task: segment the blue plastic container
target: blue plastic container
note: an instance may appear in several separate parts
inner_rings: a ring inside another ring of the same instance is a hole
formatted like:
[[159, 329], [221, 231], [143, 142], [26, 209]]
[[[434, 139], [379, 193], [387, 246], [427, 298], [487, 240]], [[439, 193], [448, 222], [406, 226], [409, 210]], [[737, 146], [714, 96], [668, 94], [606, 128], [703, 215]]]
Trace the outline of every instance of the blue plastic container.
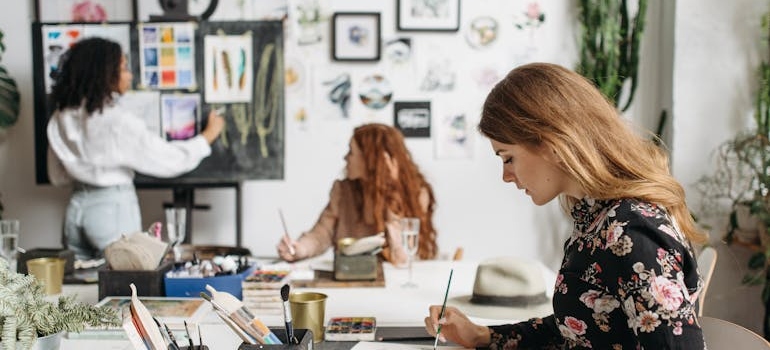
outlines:
[[171, 297], [200, 297], [200, 292], [205, 292], [211, 294], [204, 288], [207, 284], [212, 286], [218, 291], [228, 292], [242, 301], [242, 284], [243, 280], [254, 272], [256, 265], [253, 265], [239, 274], [218, 276], [201, 278], [187, 277], [169, 277], [169, 273], [164, 277], [165, 295]]

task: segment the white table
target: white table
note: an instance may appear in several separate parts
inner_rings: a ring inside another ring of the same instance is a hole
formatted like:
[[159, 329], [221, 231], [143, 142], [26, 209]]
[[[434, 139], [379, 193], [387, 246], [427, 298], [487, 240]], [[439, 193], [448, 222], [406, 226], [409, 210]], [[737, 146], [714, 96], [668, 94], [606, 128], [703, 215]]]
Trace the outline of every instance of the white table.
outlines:
[[[442, 304], [450, 269], [454, 269], [451, 286], [449, 292], [449, 298], [471, 294], [477, 266], [477, 262], [465, 261], [415, 261], [413, 267], [413, 279], [418, 288], [404, 288], [400, 286], [408, 280], [408, 269], [395, 267], [387, 262], [383, 265], [386, 287], [334, 288], [297, 288], [296, 291], [312, 291], [324, 293], [328, 296], [326, 303], [325, 322], [332, 317], [347, 316], [376, 316], [378, 326], [422, 326], [430, 304]], [[200, 323], [205, 343], [214, 349], [236, 349], [241, 342], [224, 323], [212, 313]], [[85, 348], [116, 349], [132, 349], [128, 341], [112, 340], [108, 341], [102, 340], [64, 339], [61, 350], [81, 350]], [[65, 285], [63, 293], [68, 294], [77, 293], [79, 300], [90, 303], [97, 303], [98, 285]], [[269, 327], [284, 327], [283, 317], [279, 315], [257, 315]], [[488, 325], [513, 322], [518, 320], [494, 320], [471, 318], [475, 322]], [[556, 275], [543, 267], [547, 286], [552, 286]]]

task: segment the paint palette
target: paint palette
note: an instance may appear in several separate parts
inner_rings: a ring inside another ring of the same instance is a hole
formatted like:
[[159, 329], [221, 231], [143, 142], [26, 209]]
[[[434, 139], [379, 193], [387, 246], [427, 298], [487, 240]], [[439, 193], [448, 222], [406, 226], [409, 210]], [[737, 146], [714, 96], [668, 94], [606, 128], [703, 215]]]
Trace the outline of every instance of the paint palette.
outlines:
[[325, 334], [325, 341], [375, 341], [376, 325], [376, 317], [332, 317], [329, 321], [326, 327]]

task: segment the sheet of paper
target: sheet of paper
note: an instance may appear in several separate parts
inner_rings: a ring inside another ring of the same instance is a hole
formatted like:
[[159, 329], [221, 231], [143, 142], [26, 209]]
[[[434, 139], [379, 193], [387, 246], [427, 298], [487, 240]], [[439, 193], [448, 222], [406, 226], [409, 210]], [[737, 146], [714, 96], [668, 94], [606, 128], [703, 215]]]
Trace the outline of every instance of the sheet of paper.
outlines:
[[[353, 346], [351, 350], [433, 350], [432, 344], [428, 345], [411, 344], [407, 344], [387, 342], [359, 342]], [[464, 348], [457, 346], [438, 346], [438, 349], [445, 350], [455, 350], [464, 349]]]

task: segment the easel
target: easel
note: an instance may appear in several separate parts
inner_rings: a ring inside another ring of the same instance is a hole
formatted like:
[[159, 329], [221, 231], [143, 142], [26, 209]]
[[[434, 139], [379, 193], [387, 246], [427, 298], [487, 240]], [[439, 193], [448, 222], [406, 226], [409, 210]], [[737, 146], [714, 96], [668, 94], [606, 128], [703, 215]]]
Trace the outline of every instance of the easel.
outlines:
[[[241, 201], [242, 197], [241, 192], [241, 182], [233, 183], [204, 184], [184, 185], [186, 184], [173, 185], [172, 190], [173, 198], [171, 203], [163, 202], [163, 208], [185, 208], [187, 212], [185, 226], [185, 235], [184, 244], [190, 244], [192, 233], [192, 219], [194, 210], [210, 210], [211, 206], [207, 204], [196, 204], [194, 192], [196, 188], [212, 188], [233, 187], [235, 190], [235, 201], [236, 211], [235, 216], [236, 238], [236, 247], [242, 246], [242, 237], [241, 222], [242, 216]], [[156, 186], [149, 186], [150, 189]]]
[[[242, 243], [241, 226], [241, 182], [234, 183], [211, 184], [199, 185], [176, 185], [172, 188], [173, 194], [173, 198], [172, 203], [163, 203], [164, 209], [170, 207], [186, 209], [185, 238], [182, 243], [191, 244], [192, 228], [192, 218], [194, 210], [208, 210], [212, 207], [206, 204], [195, 204], [194, 194], [195, 188], [206, 187], [235, 187], [236, 218], [236, 246], [240, 247]], [[164, 12], [163, 15], [150, 15], [150, 21], [171, 21], [204, 20], [210, 17], [218, 5], [218, 0], [211, 0], [206, 10], [199, 16], [193, 16], [188, 13], [188, 0], [158, 0]]]

